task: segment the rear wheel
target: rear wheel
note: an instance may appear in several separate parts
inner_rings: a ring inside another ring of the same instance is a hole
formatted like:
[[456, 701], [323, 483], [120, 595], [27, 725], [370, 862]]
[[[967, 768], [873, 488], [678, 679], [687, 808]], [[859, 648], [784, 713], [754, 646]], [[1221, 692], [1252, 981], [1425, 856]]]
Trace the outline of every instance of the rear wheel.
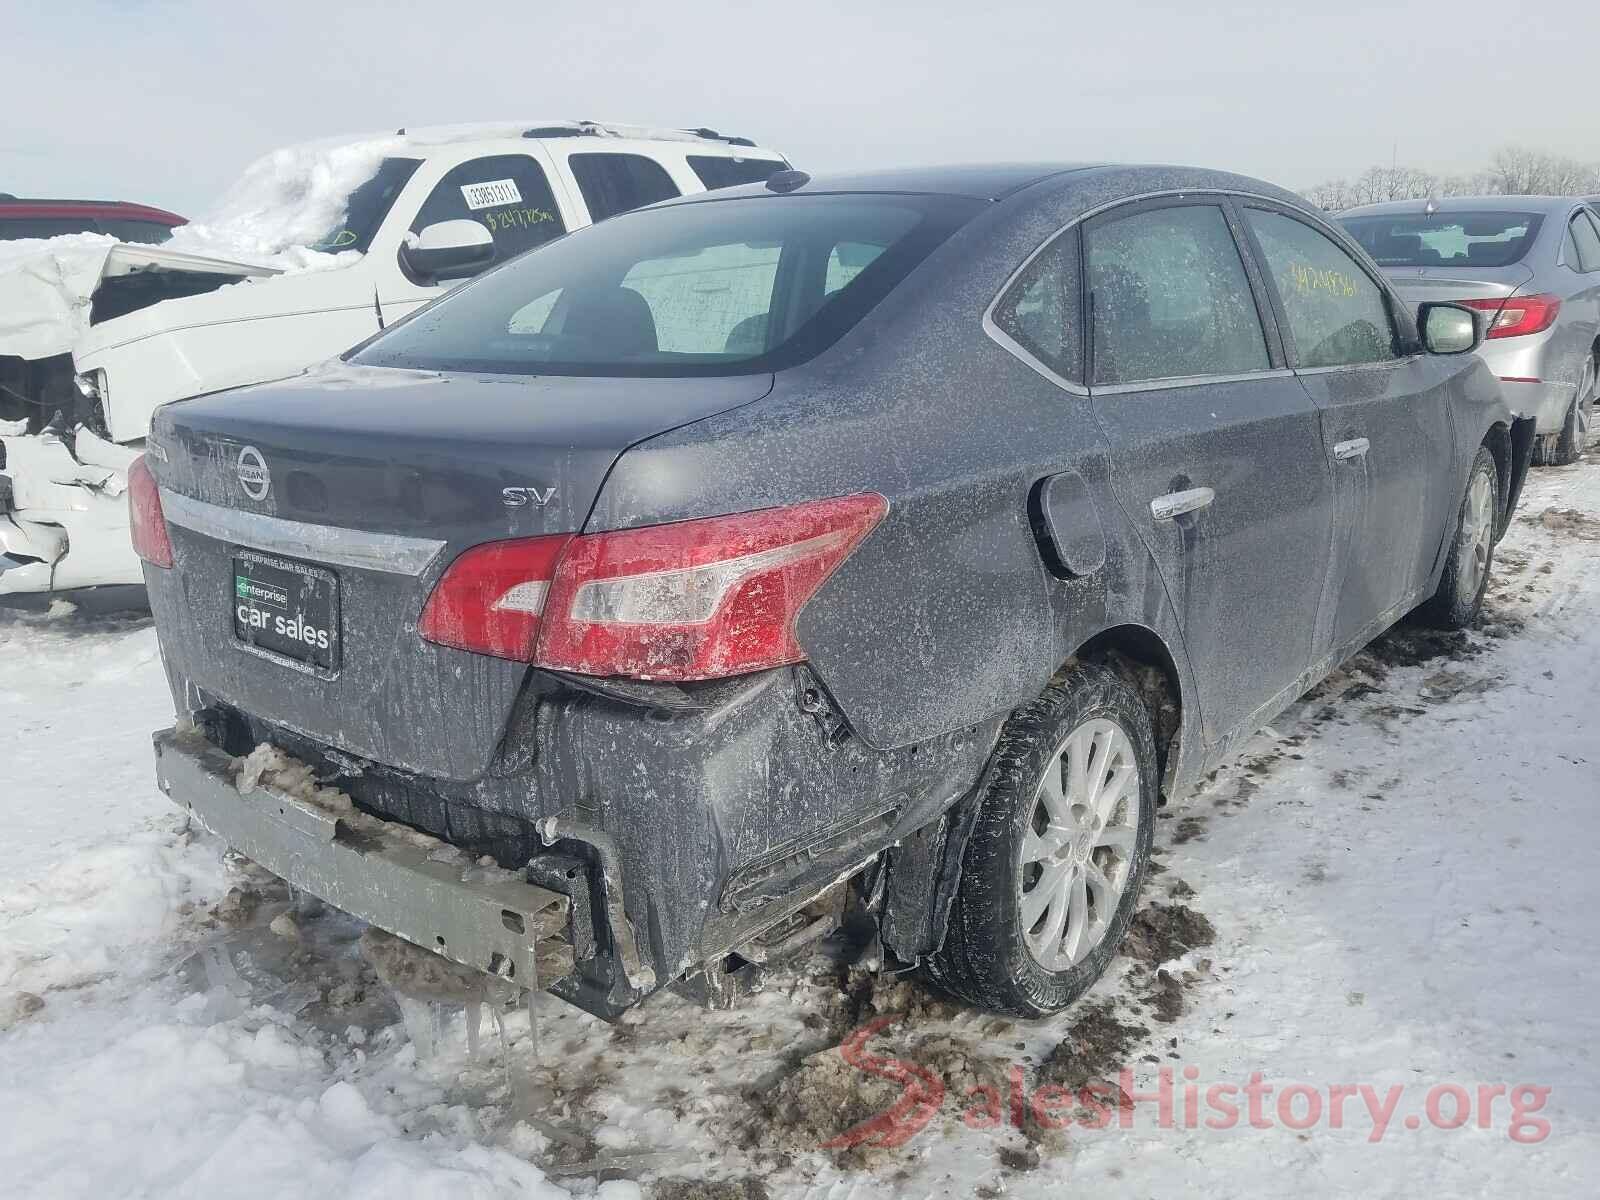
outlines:
[[1155, 747], [1148, 710], [1132, 687], [1108, 668], [1084, 663], [1051, 684], [1040, 699], [1014, 713], [1004, 729], [978, 815], [964, 855], [962, 876], [943, 946], [928, 967], [940, 986], [974, 1006], [1026, 1018], [1059, 1012], [1085, 992], [1103, 972], [1127, 932], [1149, 860], [1158, 780]]
[[1586, 447], [1592, 420], [1594, 398], [1595, 366], [1592, 359], [1587, 362], [1579, 387], [1560, 432], [1549, 439], [1543, 456], [1543, 465], [1569, 465], [1581, 459]]
[[1426, 622], [1442, 628], [1457, 629], [1470, 626], [1479, 614], [1491, 571], [1497, 521], [1498, 473], [1494, 458], [1487, 447], [1480, 447], [1474, 462], [1440, 583], [1435, 595], [1418, 610], [1418, 615]]

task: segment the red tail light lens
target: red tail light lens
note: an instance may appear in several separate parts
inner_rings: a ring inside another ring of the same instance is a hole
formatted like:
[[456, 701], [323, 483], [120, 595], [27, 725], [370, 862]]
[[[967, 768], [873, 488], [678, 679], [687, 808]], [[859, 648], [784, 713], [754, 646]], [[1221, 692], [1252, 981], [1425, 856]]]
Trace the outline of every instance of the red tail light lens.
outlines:
[[1560, 298], [1549, 293], [1524, 297], [1514, 296], [1504, 299], [1477, 299], [1452, 302], [1491, 314], [1486, 337], [1491, 339], [1539, 333], [1547, 329], [1554, 323], [1561, 306]]
[[546, 595], [562, 553], [573, 537], [567, 534], [553, 536], [488, 543], [469, 549], [454, 561], [430, 596], [418, 624], [418, 633], [429, 642], [519, 661], [532, 661]]
[[172, 568], [174, 563], [169, 535], [161, 504], [158, 486], [148, 466], [144, 455], [135, 459], [128, 471], [128, 496], [132, 545], [139, 558], [159, 568]]
[[429, 641], [581, 674], [679, 681], [721, 678], [800, 661], [805, 657], [793, 630], [802, 607], [886, 513], [883, 496], [867, 493], [768, 510], [605, 533], [487, 544], [464, 553], [447, 571], [428, 603], [418, 630]]
[[793, 627], [802, 607], [886, 513], [884, 497], [869, 493], [768, 510], [581, 537], [573, 542], [552, 586], [536, 658], [538, 665], [577, 673], [679, 681], [720, 678], [804, 660]]

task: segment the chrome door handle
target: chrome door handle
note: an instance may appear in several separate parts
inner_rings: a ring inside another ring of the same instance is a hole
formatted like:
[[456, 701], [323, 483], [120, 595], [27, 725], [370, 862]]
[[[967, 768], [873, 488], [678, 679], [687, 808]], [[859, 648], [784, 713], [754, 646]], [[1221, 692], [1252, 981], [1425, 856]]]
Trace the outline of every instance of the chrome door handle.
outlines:
[[1333, 448], [1333, 453], [1336, 460], [1342, 461], [1364, 457], [1370, 449], [1370, 441], [1365, 437], [1358, 437], [1337, 443]]
[[1180, 515], [1201, 510], [1211, 505], [1215, 498], [1215, 491], [1209, 487], [1197, 487], [1160, 496], [1150, 501], [1150, 509], [1153, 517], [1157, 520], [1171, 520]]

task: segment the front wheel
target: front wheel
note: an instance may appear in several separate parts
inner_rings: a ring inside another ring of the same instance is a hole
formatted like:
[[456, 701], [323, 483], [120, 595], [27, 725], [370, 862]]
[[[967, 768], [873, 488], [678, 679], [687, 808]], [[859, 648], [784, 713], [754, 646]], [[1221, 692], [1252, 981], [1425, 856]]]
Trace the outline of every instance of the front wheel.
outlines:
[[1499, 491], [1498, 470], [1494, 459], [1487, 447], [1480, 447], [1475, 458], [1442, 576], [1436, 593], [1417, 612], [1425, 622], [1440, 628], [1459, 629], [1469, 627], [1478, 616], [1489, 579], [1495, 543]]
[[1061, 1011], [1082, 995], [1105, 970], [1127, 931], [1150, 858], [1158, 783], [1155, 746], [1148, 710], [1132, 686], [1106, 667], [1082, 663], [1052, 682], [1039, 699], [1014, 713], [1004, 728], [963, 860], [962, 875], [943, 946], [928, 965], [935, 982], [962, 1000], [990, 1011], [1036, 1018]]

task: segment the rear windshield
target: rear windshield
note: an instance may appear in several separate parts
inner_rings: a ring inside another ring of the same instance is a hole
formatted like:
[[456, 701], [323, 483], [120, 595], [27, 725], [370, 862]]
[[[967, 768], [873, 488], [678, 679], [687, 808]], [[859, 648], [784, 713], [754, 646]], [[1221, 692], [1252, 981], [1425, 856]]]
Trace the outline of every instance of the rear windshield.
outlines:
[[170, 240], [173, 234], [173, 228], [163, 223], [131, 219], [113, 219], [101, 218], [98, 223], [101, 231], [125, 243], [159, 244]]
[[627, 213], [541, 246], [461, 288], [352, 354], [357, 363], [421, 369], [557, 375], [680, 376], [750, 373], [779, 369], [810, 358], [837, 340], [982, 204], [960, 197], [840, 194], [819, 196], [777, 195], [676, 205]]
[[1542, 220], [1541, 214], [1505, 211], [1426, 213], [1345, 217], [1340, 222], [1382, 266], [1502, 267], [1521, 261], [1535, 240]]
[[0, 217], [0, 240], [42, 239], [65, 235], [97, 231], [95, 222], [88, 218], [16, 218]]

